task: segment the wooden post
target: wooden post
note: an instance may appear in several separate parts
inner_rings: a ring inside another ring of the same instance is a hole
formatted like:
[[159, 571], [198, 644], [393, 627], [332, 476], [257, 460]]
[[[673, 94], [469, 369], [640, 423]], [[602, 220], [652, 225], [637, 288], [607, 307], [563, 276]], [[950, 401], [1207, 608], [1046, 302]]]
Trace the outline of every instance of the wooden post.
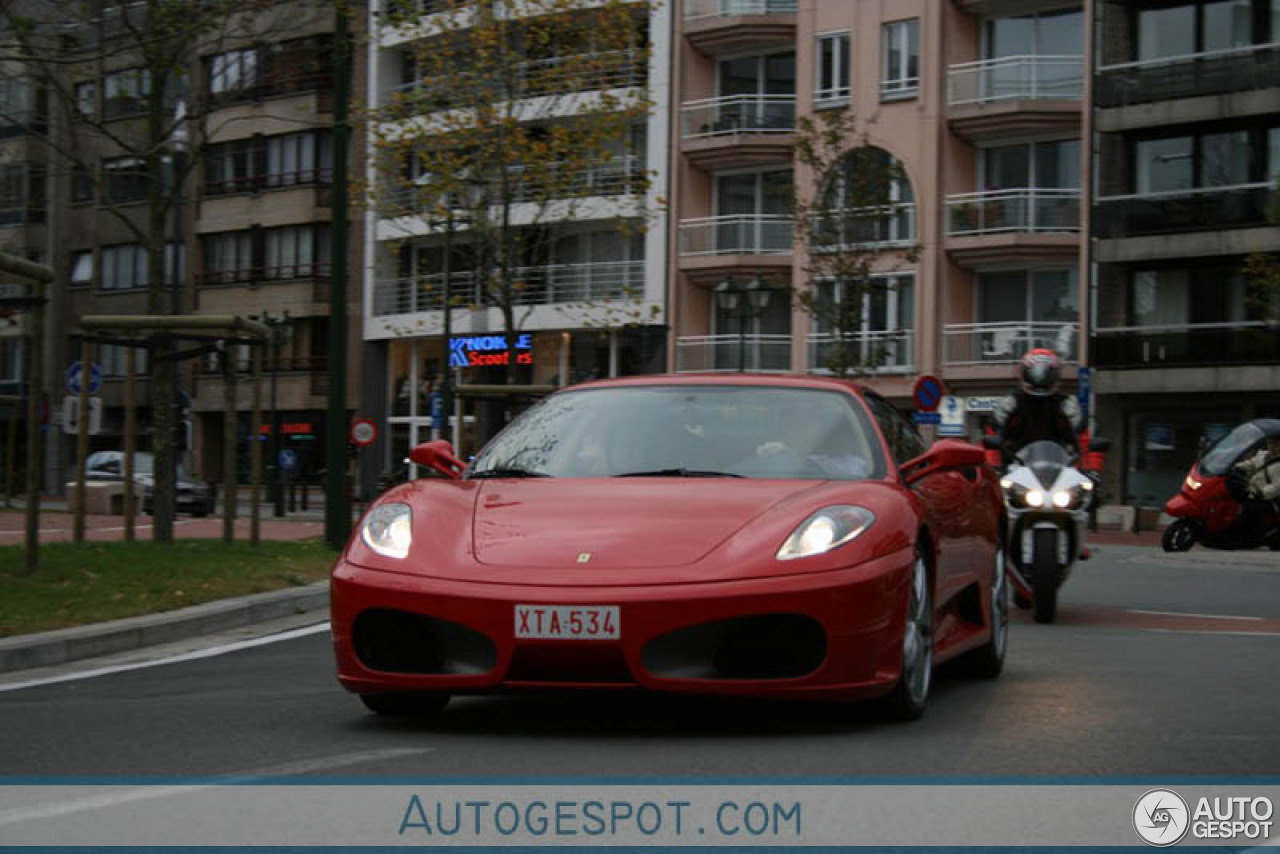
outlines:
[[128, 542], [135, 541], [135, 521], [136, 509], [134, 495], [134, 489], [136, 441], [136, 351], [132, 345], [126, 348], [126, 372], [124, 426], [124, 491], [123, 502], [124, 524], [124, 539]]
[[262, 479], [262, 436], [260, 431], [262, 420], [262, 390], [263, 352], [266, 342], [260, 340], [253, 348], [253, 407], [249, 434], [251, 441], [251, 499], [250, 542], [254, 547], [260, 543], [260, 495]]
[[14, 493], [14, 482], [16, 471], [16, 440], [20, 410], [19, 403], [15, 401], [12, 408], [7, 426], [6, 445], [6, 487], [5, 504], [6, 508], [11, 507]]
[[234, 352], [235, 345], [231, 339], [227, 339], [223, 353], [224, 395], [223, 502], [223, 526], [222, 541], [227, 544], [234, 542], [234, 524], [237, 494], [236, 455], [236, 398]]
[[89, 409], [89, 388], [91, 375], [92, 341], [86, 337], [81, 342], [81, 362], [79, 378], [80, 387], [78, 395], [76, 485], [73, 524], [73, 538], [75, 543], [83, 543], [85, 538], [85, 523], [87, 490], [86, 477], [86, 460], [88, 453]]
[[[25, 496], [25, 570], [29, 575], [39, 568], [39, 526], [41, 487], [45, 462], [41, 416], [41, 404], [44, 394], [43, 364], [44, 310], [40, 304], [28, 316], [28, 346], [25, 352], [27, 392], [26, 453], [27, 458]], [[31, 291], [34, 296], [41, 290], [33, 287]]]

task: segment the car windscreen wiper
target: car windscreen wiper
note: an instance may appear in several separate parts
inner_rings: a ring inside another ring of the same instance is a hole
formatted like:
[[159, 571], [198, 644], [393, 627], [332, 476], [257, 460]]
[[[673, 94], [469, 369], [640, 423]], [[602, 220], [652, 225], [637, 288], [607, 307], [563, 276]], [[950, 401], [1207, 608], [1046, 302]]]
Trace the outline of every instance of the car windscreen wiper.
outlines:
[[470, 472], [466, 475], [467, 479], [506, 478], [540, 478], [551, 477], [548, 473], [527, 470], [519, 468], [509, 467], [507, 468], [495, 468]]
[[702, 470], [683, 468], [667, 468], [654, 470], [631, 472], [615, 475], [615, 477], [721, 477], [742, 478], [742, 475], [727, 472], [707, 470]]

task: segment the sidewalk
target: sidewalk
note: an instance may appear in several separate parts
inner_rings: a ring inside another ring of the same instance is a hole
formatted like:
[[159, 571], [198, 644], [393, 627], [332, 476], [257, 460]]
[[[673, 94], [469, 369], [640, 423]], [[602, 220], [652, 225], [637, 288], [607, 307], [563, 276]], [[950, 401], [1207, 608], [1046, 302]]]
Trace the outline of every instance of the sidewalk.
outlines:
[[[260, 537], [265, 540], [300, 540], [324, 535], [323, 517], [275, 520], [267, 512], [260, 519]], [[47, 504], [40, 514], [40, 543], [73, 540], [73, 516], [63, 510], [51, 510]], [[175, 537], [189, 539], [216, 539], [222, 536], [222, 518], [212, 516], [199, 519], [180, 515], [174, 524]], [[86, 539], [92, 541], [118, 541], [124, 538], [124, 519], [120, 516], [89, 515], [85, 517]], [[0, 512], [0, 546], [22, 545], [25, 534], [25, 514], [18, 512]], [[153, 527], [151, 516], [141, 515], [135, 519], [135, 532], [139, 540], [150, 540]], [[248, 540], [250, 521], [243, 512], [235, 522], [234, 528], [236, 540]]]

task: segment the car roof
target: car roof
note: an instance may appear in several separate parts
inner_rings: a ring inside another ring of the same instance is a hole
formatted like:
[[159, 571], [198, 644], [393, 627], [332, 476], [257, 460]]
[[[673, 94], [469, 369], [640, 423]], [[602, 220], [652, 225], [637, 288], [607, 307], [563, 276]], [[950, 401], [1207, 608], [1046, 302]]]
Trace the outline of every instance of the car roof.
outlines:
[[850, 380], [833, 377], [793, 374], [705, 373], [649, 374], [590, 381], [566, 387], [556, 393], [598, 388], [620, 388], [653, 386], [740, 387], [756, 387], [803, 388], [842, 391], [861, 397], [867, 396], [869, 390]]

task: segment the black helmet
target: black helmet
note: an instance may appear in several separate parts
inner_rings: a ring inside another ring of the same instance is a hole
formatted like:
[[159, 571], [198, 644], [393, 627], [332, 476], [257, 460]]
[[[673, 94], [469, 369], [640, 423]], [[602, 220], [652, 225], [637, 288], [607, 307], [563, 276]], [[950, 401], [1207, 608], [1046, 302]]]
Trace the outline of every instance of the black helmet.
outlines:
[[1061, 361], [1051, 349], [1039, 348], [1030, 351], [1021, 359], [1020, 376], [1023, 388], [1029, 394], [1037, 396], [1046, 396], [1054, 393], [1058, 388], [1061, 372]]

